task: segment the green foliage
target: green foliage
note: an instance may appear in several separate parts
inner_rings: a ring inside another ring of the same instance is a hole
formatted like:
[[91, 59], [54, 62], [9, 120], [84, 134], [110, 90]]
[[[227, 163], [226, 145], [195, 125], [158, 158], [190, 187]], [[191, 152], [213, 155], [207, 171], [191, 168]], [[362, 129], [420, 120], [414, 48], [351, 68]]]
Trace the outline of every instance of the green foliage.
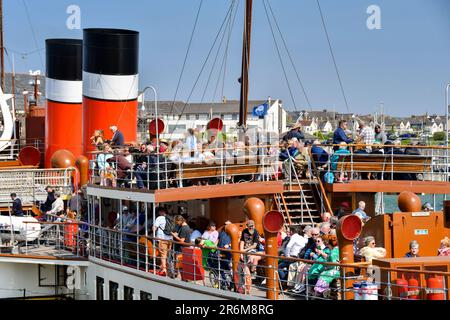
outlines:
[[314, 136], [320, 139], [321, 140], [322, 140], [326, 139], [324, 134], [322, 132], [318, 131], [314, 133]]
[[401, 145], [411, 145], [411, 140], [409, 139], [404, 139], [401, 141]]
[[445, 140], [445, 132], [435, 132], [433, 135], [433, 140], [441, 141]]

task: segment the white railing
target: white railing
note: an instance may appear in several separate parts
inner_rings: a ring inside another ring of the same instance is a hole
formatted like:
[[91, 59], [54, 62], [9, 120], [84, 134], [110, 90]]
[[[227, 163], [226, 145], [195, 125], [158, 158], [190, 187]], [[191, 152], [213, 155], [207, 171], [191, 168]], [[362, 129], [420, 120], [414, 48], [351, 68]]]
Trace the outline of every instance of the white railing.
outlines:
[[6, 170], [0, 170], [0, 203], [4, 203], [11, 202], [10, 194], [14, 192], [22, 200], [22, 204], [32, 204], [36, 201], [45, 201], [47, 194], [45, 190], [46, 186], [50, 186], [61, 192], [61, 196], [71, 194], [72, 183], [71, 178], [74, 168], [70, 168], [66, 169], [28, 169]]

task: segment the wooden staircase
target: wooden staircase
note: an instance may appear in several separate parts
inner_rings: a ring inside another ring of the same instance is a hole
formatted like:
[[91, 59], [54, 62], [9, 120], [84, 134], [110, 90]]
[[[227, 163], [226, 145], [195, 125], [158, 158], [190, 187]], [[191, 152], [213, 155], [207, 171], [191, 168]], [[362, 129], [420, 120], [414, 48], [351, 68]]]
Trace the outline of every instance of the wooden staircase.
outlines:
[[314, 192], [315, 185], [318, 183], [315, 179], [300, 181], [300, 184], [289, 184], [289, 182], [285, 183], [285, 191], [281, 194], [277, 194], [275, 197], [275, 201], [278, 210], [282, 213], [285, 218], [285, 223], [287, 226], [294, 225], [299, 225], [303, 226], [310, 225], [314, 225], [321, 222], [320, 214], [322, 211], [321, 204], [317, 202]]

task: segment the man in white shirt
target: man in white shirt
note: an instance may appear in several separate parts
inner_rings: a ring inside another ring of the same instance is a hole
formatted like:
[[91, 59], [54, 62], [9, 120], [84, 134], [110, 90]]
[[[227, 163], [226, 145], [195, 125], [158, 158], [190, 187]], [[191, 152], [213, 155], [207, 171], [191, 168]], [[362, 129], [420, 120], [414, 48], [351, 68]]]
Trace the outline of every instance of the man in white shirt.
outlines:
[[192, 128], [189, 128], [187, 131], [186, 144], [187, 149], [190, 153], [190, 157], [196, 157], [197, 155], [197, 139]]
[[56, 200], [52, 203], [52, 207], [50, 211], [47, 211], [47, 214], [59, 215], [64, 213], [64, 203], [60, 196], [60, 193], [56, 191], [55, 196]]
[[[299, 253], [305, 246], [309, 239], [301, 234], [303, 234], [301, 226], [291, 226], [290, 228], [292, 233], [289, 241], [286, 247], [285, 254], [286, 257], [298, 257]], [[279, 276], [281, 280], [287, 280], [288, 273], [289, 267], [294, 261], [287, 260], [283, 260], [279, 263], [278, 270]]]
[[299, 235], [303, 232], [301, 232], [301, 228], [298, 226], [292, 226], [291, 229], [293, 233], [286, 247], [285, 256], [290, 257], [298, 257], [298, 255], [307, 243], [308, 239], [302, 235]]
[[160, 268], [161, 270], [157, 273], [162, 276], [167, 276], [167, 259], [168, 253], [171, 248], [171, 242], [166, 240], [172, 240], [172, 235], [167, 235], [164, 231], [168, 218], [166, 218], [166, 211], [163, 207], [159, 207], [155, 210], [158, 216], [155, 220], [155, 222], [153, 226], [153, 230], [155, 233], [156, 238], [163, 239], [158, 241], [158, 247], [160, 254], [161, 258]]

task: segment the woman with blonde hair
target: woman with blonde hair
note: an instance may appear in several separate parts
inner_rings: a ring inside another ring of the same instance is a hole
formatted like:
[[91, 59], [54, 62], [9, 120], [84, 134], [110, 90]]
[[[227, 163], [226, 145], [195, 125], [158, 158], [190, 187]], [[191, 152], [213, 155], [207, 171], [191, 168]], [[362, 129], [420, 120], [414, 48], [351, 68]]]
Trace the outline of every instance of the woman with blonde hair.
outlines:
[[375, 239], [373, 236], [369, 236], [364, 239], [364, 247], [360, 249], [360, 255], [364, 257], [366, 261], [370, 263], [371, 262], [373, 258], [379, 259], [380, 258], [384, 258], [386, 255], [386, 249], [381, 247], [376, 247], [376, 244]]
[[94, 133], [94, 135], [90, 137], [91, 143], [96, 146], [100, 146], [104, 144], [103, 130], [95, 130]]
[[441, 240], [440, 247], [438, 250], [438, 256], [450, 256], [450, 238], [446, 237], [445, 238]]

